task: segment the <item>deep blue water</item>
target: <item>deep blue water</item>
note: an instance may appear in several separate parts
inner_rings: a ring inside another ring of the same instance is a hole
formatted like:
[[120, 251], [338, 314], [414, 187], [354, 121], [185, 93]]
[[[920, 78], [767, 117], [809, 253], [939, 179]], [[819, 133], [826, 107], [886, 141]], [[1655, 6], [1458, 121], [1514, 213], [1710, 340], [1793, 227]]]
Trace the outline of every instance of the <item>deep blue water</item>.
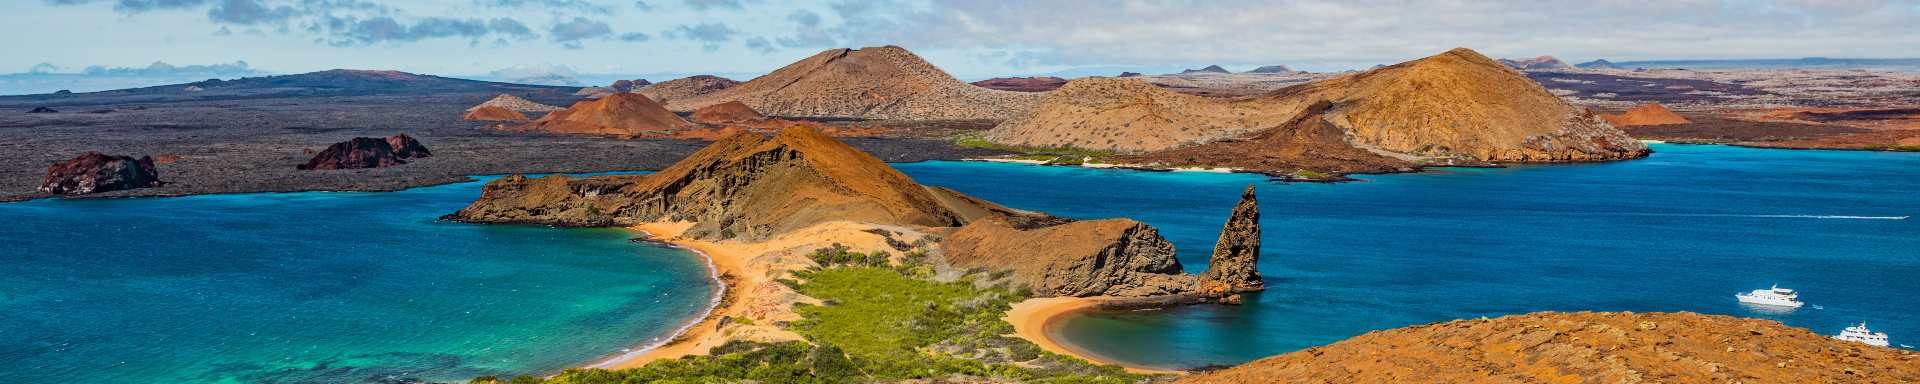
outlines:
[[[1058, 331], [1076, 346], [1105, 357], [1163, 368], [1231, 364], [1333, 342], [1369, 331], [1445, 320], [1552, 310], [1689, 311], [1773, 319], [1833, 335], [1850, 322], [1865, 321], [1900, 345], [1920, 342], [1920, 219], [1878, 220], [1795, 216], [1920, 216], [1920, 154], [1752, 149], [1720, 146], [1657, 145], [1651, 159], [1599, 164], [1451, 170], [1418, 174], [1363, 176], [1364, 182], [1330, 184], [1276, 183], [1254, 175], [1143, 172], [962, 162], [903, 163], [899, 168], [925, 184], [946, 186], [1005, 205], [1079, 218], [1131, 217], [1155, 226], [1175, 244], [1188, 271], [1203, 271], [1219, 229], [1246, 184], [1258, 184], [1264, 232], [1261, 269], [1269, 289], [1242, 306], [1197, 306], [1155, 311], [1093, 314], [1065, 320]], [[1740, 306], [1732, 294], [1775, 284], [1801, 290], [1804, 302], [1825, 307], [1772, 315]]]
[[438, 222], [435, 217], [457, 210], [478, 196], [481, 183], [473, 182], [382, 193], [300, 193], [216, 195], [171, 198], [52, 200], [0, 204], [0, 383], [348, 383], [390, 377], [461, 381], [477, 375], [550, 372], [602, 358], [668, 334], [705, 309], [713, 292], [704, 261], [687, 252], [628, 240], [632, 235], [620, 229], [573, 229]]

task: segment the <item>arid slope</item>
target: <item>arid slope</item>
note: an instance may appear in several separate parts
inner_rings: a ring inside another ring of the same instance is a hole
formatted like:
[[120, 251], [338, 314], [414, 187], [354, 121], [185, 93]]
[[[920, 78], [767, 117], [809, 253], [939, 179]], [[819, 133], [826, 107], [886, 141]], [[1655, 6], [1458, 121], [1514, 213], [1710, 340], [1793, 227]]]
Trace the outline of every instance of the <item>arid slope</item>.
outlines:
[[684, 111], [731, 101], [739, 101], [760, 112], [772, 116], [797, 117], [828, 117], [907, 120], [972, 119], [1003, 119], [1027, 108], [1038, 98], [1037, 94], [985, 89], [958, 80], [905, 49], [893, 45], [858, 49], [833, 49], [822, 52], [739, 85], [702, 95], [664, 100], [670, 109]]
[[1837, 340], [1773, 321], [1688, 313], [1546, 312], [1489, 319], [1461, 320], [1373, 332], [1333, 344], [1271, 357], [1228, 369], [1184, 378], [1181, 383], [1735, 383], [1887, 383], [1920, 381], [1920, 357], [1906, 351]]
[[617, 93], [598, 99], [578, 102], [566, 109], [552, 112], [539, 119], [516, 129], [520, 130], [553, 133], [607, 135], [628, 137], [644, 135], [654, 132], [694, 128], [696, 125], [672, 113], [645, 96], [629, 93]]

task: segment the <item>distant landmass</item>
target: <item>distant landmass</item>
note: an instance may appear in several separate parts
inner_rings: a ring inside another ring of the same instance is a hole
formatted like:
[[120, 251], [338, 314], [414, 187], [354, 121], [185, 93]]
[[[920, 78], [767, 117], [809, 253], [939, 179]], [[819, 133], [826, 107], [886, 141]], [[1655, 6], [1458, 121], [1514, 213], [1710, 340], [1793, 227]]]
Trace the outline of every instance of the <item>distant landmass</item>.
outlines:
[[1807, 57], [1795, 59], [1719, 59], [1620, 61], [1610, 64], [1623, 68], [1671, 68], [1704, 69], [1776, 68], [1859, 68], [1888, 69], [1912, 71], [1920, 71], [1920, 58], [1880, 58], [1876, 59]]

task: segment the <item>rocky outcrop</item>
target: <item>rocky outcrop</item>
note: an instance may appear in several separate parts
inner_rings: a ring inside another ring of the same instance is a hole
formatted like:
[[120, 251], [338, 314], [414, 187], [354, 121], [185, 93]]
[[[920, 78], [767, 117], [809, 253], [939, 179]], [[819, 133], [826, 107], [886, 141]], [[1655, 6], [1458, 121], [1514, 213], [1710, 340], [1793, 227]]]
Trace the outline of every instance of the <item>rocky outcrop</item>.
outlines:
[[872, 224], [929, 227], [956, 227], [983, 217], [1008, 215], [1013, 211], [944, 189], [923, 187], [880, 160], [808, 127], [790, 127], [771, 137], [743, 132], [720, 140], [654, 174], [601, 176], [579, 179], [558, 175], [533, 179], [517, 175], [488, 182], [480, 199], [446, 218], [467, 222], [543, 224], [561, 226], [608, 226], [660, 221], [691, 221], [697, 223], [684, 234], [692, 238], [755, 241], [829, 221], [847, 221]]
[[1649, 103], [1628, 110], [1622, 113], [1601, 115], [1600, 117], [1615, 127], [1642, 126], [1685, 124], [1692, 122], [1658, 103]]
[[1258, 360], [1231, 368], [1184, 377], [1179, 383], [1407, 383], [1891, 383], [1920, 382], [1920, 356], [1913, 352], [1842, 341], [1768, 320], [1688, 313], [1586, 312], [1570, 313], [1545, 312], [1488, 319], [1453, 321], [1372, 332], [1339, 342]]
[[1542, 55], [1537, 57], [1524, 59], [1500, 59], [1498, 62], [1513, 69], [1530, 71], [1533, 70], [1561, 70], [1574, 69], [1574, 67], [1555, 57]]
[[663, 82], [642, 87], [633, 91], [641, 94], [660, 103], [665, 104], [679, 100], [709, 94], [735, 86], [741, 82], [722, 77], [709, 75], [695, 75], [687, 77]]
[[642, 95], [630, 93], [616, 93], [598, 99], [578, 102], [566, 109], [552, 112], [528, 124], [509, 128], [513, 130], [551, 133], [601, 135], [624, 137], [635, 137], [665, 134], [677, 130], [696, 128], [696, 125], [665, 109], [661, 105]]
[[956, 79], [907, 50], [895, 45], [857, 49], [830, 49], [741, 84], [703, 95], [683, 98], [666, 97], [664, 102], [671, 110], [686, 111], [731, 101], [739, 101], [766, 115], [792, 117], [825, 117], [906, 120], [976, 119], [1005, 119], [1027, 109], [1039, 96], [1033, 93], [1002, 91], [980, 88]]
[[636, 89], [653, 84], [646, 79], [641, 79], [629, 80], [623, 79], [614, 81], [608, 88], [616, 92], [624, 93], [633, 91]]
[[1264, 290], [1264, 286], [1257, 268], [1261, 243], [1260, 214], [1255, 196], [1255, 187], [1249, 184], [1224, 225], [1210, 259], [1209, 269], [1199, 276], [1197, 290], [1204, 294], [1218, 296], [1232, 293]]
[[970, 83], [979, 87], [998, 90], [1022, 92], [1043, 92], [1056, 89], [1067, 83], [1067, 80], [1059, 77], [1042, 76], [1038, 77], [1001, 77]]
[[107, 155], [96, 152], [88, 152], [73, 159], [50, 166], [45, 179], [39, 188], [41, 192], [63, 195], [77, 195], [138, 188], [155, 187], [163, 184], [151, 157], [142, 157], [138, 159], [128, 156]]
[[744, 122], [761, 120], [767, 117], [742, 103], [735, 101], [712, 105], [695, 110], [690, 116], [694, 121], [709, 124], [719, 124], [735, 122]]
[[548, 112], [563, 109], [559, 107], [537, 103], [517, 96], [503, 93], [487, 101], [469, 108], [469, 112], [488, 107], [497, 107], [512, 111], [524, 113], [535, 112]]
[[473, 121], [526, 121], [530, 119], [520, 112], [498, 106], [489, 105], [481, 107], [468, 111], [463, 117], [464, 120]]
[[1037, 296], [1098, 296], [1139, 297], [1171, 295], [1191, 292], [1193, 276], [1183, 274], [1183, 268], [1175, 257], [1173, 246], [1152, 227], [1129, 219], [1078, 221], [1035, 228], [1018, 228], [1004, 220], [993, 219], [977, 221], [959, 229], [940, 244], [943, 257], [955, 267], [1012, 271], [1011, 278], [1015, 285], [1028, 287]]
[[327, 170], [377, 168], [394, 166], [404, 164], [409, 160], [432, 156], [430, 151], [413, 138], [404, 134], [386, 138], [357, 137], [350, 140], [331, 145], [304, 164], [296, 167], [302, 170]]

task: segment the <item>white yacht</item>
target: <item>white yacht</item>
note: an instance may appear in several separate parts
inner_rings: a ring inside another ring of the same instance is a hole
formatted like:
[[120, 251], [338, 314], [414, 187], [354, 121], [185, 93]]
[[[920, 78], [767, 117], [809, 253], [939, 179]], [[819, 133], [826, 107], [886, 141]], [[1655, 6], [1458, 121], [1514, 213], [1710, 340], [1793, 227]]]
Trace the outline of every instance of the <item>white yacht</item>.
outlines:
[[1833, 336], [1834, 339], [1857, 342], [1882, 347], [1887, 347], [1890, 345], [1888, 335], [1884, 333], [1871, 332], [1864, 322], [1857, 325], [1848, 327], [1842, 331], [1839, 335]]
[[1791, 289], [1780, 288], [1776, 285], [1768, 289], [1754, 290], [1748, 293], [1739, 293], [1735, 295], [1739, 302], [1751, 304], [1798, 308], [1805, 304], [1797, 299], [1797, 293]]

